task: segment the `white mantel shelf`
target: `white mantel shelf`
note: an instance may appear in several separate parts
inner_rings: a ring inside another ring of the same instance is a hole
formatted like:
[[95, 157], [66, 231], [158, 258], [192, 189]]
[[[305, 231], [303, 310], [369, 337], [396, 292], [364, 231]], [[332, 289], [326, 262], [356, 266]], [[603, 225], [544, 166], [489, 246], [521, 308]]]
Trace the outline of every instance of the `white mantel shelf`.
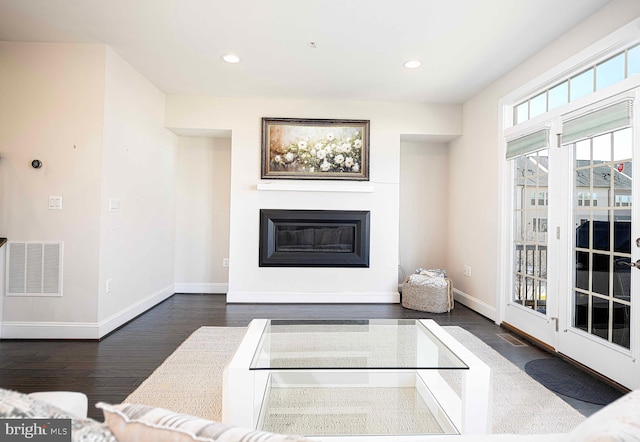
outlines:
[[374, 192], [374, 186], [369, 184], [363, 185], [358, 184], [356, 185], [352, 184], [348, 185], [344, 184], [314, 183], [281, 183], [261, 183], [257, 184], [257, 190], [262, 191], [288, 191], [311, 192], [342, 192], [365, 193], [370, 193]]

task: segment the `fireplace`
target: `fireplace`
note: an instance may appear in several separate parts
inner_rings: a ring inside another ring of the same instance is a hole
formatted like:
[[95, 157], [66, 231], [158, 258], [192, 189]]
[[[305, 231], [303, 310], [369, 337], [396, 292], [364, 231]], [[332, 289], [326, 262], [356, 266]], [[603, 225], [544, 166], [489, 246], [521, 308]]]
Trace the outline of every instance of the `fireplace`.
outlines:
[[260, 217], [259, 267], [369, 267], [369, 211], [302, 210], [281, 210], [261, 209]]

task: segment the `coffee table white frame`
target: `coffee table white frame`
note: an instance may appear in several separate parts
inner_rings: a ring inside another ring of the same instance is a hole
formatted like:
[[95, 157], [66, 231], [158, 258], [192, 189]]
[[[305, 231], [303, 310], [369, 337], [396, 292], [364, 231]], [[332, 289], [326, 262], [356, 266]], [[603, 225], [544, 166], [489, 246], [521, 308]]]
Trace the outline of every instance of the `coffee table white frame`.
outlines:
[[[448, 431], [463, 434], [485, 434], [489, 431], [490, 401], [490, 368], [459, 342], [432, 320], [418, 320], [470, 368], [456, 371], [462, 374], [461, 398], [435, 369], [359, 369], [341, 370], [319, 369], [279, 370], [253, 370], [249, 368], [263, 333], [268, 323], [267, 319], [254, 319], [249, 325], [248, 330], [231, 361], [223, 372], [223, 392], [222, 421], [226, 424], [259, 430], [263, 403], [269, 388], [273, 386], [346, 386], [407, 387], [415, 387], [442, 427]], [[388, 436], [373, 436], [359, 437], [355, 436], [321, 436], [323, 440], [381, 440]], [[410, 437], [412, 441], [422, 440], [422, 436], [410, 435], [390, 435], [395, 441]], [[429, 436], [425, 435], [423, 440], [428, 440]]]

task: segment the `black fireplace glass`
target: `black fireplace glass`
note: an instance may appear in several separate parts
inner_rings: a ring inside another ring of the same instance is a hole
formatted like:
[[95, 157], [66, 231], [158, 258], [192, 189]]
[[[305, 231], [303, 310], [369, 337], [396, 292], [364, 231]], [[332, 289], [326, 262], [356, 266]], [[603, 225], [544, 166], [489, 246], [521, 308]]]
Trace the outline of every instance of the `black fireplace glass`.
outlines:
[[312, 225], [306, 226], [279, 224], [275, 226], [276, 245], [275, 246], [275, 252], [324, 252], [347, 253], [353, 253], [354, 249], [355, 226], [351, 225], [335, 225], [327, 224], [322, 226]]
[[307, 210], [286, 210], [264, 209], [260, 211], [260, 221], [259, 266], [266, 267], [369, 267], [369, 211]]

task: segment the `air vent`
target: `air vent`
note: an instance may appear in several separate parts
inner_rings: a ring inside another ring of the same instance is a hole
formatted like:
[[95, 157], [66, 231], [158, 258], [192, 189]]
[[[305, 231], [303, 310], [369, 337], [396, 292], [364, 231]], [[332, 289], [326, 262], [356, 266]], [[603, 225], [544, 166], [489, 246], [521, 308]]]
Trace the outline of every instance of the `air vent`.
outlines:
[[8, 242], [7, 291], [7, 296], [62, 296], [62, 262], [63, 242]]

